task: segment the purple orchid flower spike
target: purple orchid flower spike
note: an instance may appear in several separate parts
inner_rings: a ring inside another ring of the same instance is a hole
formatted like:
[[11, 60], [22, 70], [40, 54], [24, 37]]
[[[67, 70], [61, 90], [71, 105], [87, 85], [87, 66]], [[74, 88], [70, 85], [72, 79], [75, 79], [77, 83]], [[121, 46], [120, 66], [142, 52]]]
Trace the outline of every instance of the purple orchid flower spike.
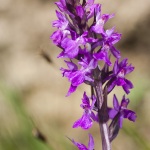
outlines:
[[[99, 123], [102, 144], [102, 150], [111, 150], [111, 143], [113, 139], [117, 136], [121, 127], [123, 123], [123, 119], [127, 119], [131, 121], [136, 121], [136, 113], [126, 108], [129, 103], [129, 99], [126, 99], [124, 95], [120, 105], [116, 97], [114, 94], [113, 103], [114, 108], [108, 108], [108, 100], [107, 98], [109, 93], [113, 90], [115, 86], [121, 86], [126, 93], [128, 94], [133, 87], [132, 82], [126, 79], [126, 75], [133, 71], [134, 67], [130, 64], [127, 63], [128, 59], [118, 60], [121, 58], [121, 54], [119, 50], [115, 48], [115, 44], [121, 39], [121, 34], [115, 31], [115, 27], [111, 27], [110, 29], [105, 29], [105, 25], [109, 19], [113, 18], [115, 14], [102, 14], [101, 9], [102, 4], [95, 4], [93, 0], [58, 0], [60, 1], [55, 3], [59, 9], [56, 13], [58, 19], [54, 21], [52, 25], [57, 29], [50, 37], [54, 44], [61, 49], [61, 50], [57, 58], [63, 58], [68, 68], [61, 68], [62, 75], [67, 78], [70, 83], [70, 87], [66, 96], [68, 96], [74, 92], [81, 84], [85, 84], [91, 87], [91, 97], [87, 97], [86, 92], [84, 92], [81, 105], [80, 105], [83, 110], [83, 114], [78, 120], [73, 123], [73, 128], [77, 128], [79, 127], [85, 130], [90, 129], [95, 121], [96, 122]], [[89, 144], [87, 148], [84, 144], [82, 144], [70, 139], [76, 147], [80, 150], [94, 150], [94, 141], [92, 135], [89, 135]], [[111, 61], [112, 57], [113, 54], [115, 60]], [[113, 69], [109, 68], [112, 64]], [[112, 119], [111, 123], [108, 119]], [[92, 19], [94, 21], [90, 23]]]
[[119, 63], [118, 64], [118, 60], [115, 62], [113, 70], [113, 75], [111, 77], [108, 88], [108, 92], [111, 92], [113, 88], [117, 85], [118, 86], [122, 86], [125, 92], [128, 94], [131, 92], [128, 90], [133, 88], [133, 83], [132, 85], [131, 81], [127, 80], [125, 77], [126, 74], [128, 74], [134, 70], [134, 68], [135, 67], [131, 66], [131, 63], [128, 67], [127, 64], [128, 64], [127, 61], [129, 59], [124, 59]]
[[113, 109], [109, 109], [109, 117], [112, 119], [114, 119], [116, 116], [118, 121], [115, 123], [119, 123], [119, 127], [122, 128], [123, 120], [123, 119], [127, 119], [131, 121], [135, 122], [137, 116], [136, 115], [134, 111], [127, 109], [127, 107], [129, 103], [129, 99], [127, 99], [126, 100], [125, 95], [123, 97], [120, 106], [118, 100], [115, 94], [113, 100], [113, 104], [114, 108]]
[[93, 95], [92, 102], [91, 106], [90, 104], [90, 101], [86, 94], [86, 93], [85, 91], [83, 96], [82, 103], [80, 106], [84, 109], [84, 112], [81, 118], [79, 119], [73, 124], [73, 128], [75, 128], [80, 127], [84, 129], [88, 129], [92, 126], [93, 122], [93, 121], [97, 121], [97, 118], [93, 111], [92, 111], [94, 107], [95, 101], [96, 103], [96, 99]]
[[88, 147], [85, 146], [85, 145], [74, 141], [73, 139], [71, 140], [74, 145], [79, 149], [77, 150], [94, 150], [94, 140], [91, 134], [89, 134], [89, 138]]

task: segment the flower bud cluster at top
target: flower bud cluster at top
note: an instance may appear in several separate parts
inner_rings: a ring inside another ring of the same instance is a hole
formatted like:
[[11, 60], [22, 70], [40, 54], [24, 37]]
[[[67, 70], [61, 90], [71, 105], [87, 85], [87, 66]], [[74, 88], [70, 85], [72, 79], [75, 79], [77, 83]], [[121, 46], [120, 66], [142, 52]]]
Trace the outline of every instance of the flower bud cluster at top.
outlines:
[[[107, 95], [113, 90], [115, 86], [121, 86], [127, 95], [133, 87], [133, 83], [124, 77], [135, 69], [131, 64], [128, 66], [128, 59], [124, 59], [120, 60], [121, 56], [120, 51], [116, 49], [114, 45], [121, 39], [121, 35], [115, 31], [115, 27], [108, 29], [104, 28], [105, 23], [110, 19], [114, 17], [114, 14], [101, 14], [101, 4], [94, 4], [94, 0], [84, 0], [80, 2], [82, 0], [61, 0], [55, 3], [59, 9], [59, 11], [56, 10], [56, 14], [59, 20], [53, 21], [52, 26], [58, 28], [50, 37], [55, 45], [56, 45], [62, 50], [58, 56], [58, 58], [64, 58], [68, 69], [62, 68], [60, 69], [64, 77], [67, 77], [71, 84], [69, 89], [67, 95], [68, 96], [76, 90], [78, 86], [84, 83], [94, 88], [97, 81], [102, 84], [102, 93], [104, 93], [104, 88]], [[98, 122], [100, 119], [96, 113], [98, 97], [93, 93], [89, 98], [84, 91], [81, 107], [83, 108], [84, 112], [81, 118], [74, 123], [73, 127], [80, 127], [84, 129], [89, 129], [92, 125], [94, 121]], [[120, 106], [116, 96], [114, 94], [113, 102], [114, 108], [108, 108], [109, 119], [112, 119], [112, 122], [110, 126], [115, 126], [116, 122], [114, 121], [117, 116], [117, 122], [121, 128], [122, 126], [122, 122], [125, 117], [132, 121], [135, 121], [136, 115], [133, 111], [126, 109], [129, 101], [124, 95]], [[111, 54], [116, 59], [114, 63], [110, 60]], [[112, 132], [111, 140], [116, 135]], [[91, 135], [89, 135], [90, 141], [94, 141], [93, 140]], [[76, 146], [81, 144], [72, 141]], [[93, 142], [91, 142], [92, 148], [86, 148], [92, 150], [93, 148]], [[112, 68], [110, 71], [110, 66], [114, 66]]]

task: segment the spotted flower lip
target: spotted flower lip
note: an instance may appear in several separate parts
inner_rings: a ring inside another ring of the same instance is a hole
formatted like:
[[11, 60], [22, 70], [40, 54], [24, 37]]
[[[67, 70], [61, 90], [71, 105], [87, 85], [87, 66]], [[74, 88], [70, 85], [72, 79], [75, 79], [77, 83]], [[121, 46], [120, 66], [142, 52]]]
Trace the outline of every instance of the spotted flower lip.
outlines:
[[111, 119], [115, 119], [113, 118], [118, 117], [120, 129], [121, 127], [122, 129], [123, 119], [127, 119], [131, 121], [135, 122], [137, 116], [136, 115], [134, 111], [127, 109], [127, 107], [129, 103], [129, 99], [127, 99], [126, 100], [125, 95], [123, 97], [120, 106], [118, 100], [116, 96], [117, 95], [114, 95], [113, 102], [113, 104], [114, 108], [110, 109], [109, 107], [109, 116]]
[[80, 143], [74, 141], [74, 139], [71, 140], [74, 145], [80, 150], [94, 150], [94, 140], [91, 134], [89, 134], [89, 139], [88, 146], [87, 148], [84, 144]]
[[84, 111], [82, 117], [76, 121], [73, 125], [73, 128], [81, 127], [83, 129], [88, 129], [92, 126], [93, 122], [93, 121], [97, 121], [97, 118], [93, 111], [92, 111], [94, 107], [95, 101], [96, 103], [96, 99], [97, 98], [93, 97], [91, 106], [90, 104], [90, 100], [87, 96], [85, 91], [83, 96], [82, 103], [80, 106], [83, 108]]

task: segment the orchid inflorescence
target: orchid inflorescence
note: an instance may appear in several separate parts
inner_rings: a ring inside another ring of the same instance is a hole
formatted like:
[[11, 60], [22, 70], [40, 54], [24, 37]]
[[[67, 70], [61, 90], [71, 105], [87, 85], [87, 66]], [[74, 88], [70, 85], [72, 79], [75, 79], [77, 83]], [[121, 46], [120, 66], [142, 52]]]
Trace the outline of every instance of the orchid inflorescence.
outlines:
[[[56, 45], [62, 50], [58, 56], [58, 58], [64, 58], [68, 69], [62, 68], [60, 69], [64, 77], [67, 77], [70, 83], [70, 87], [66, 96], [68, 96], [72, 93], [76, 91], [77, 87], [84, 83], [91, 87], [91, 96], [87, 96], [86, 92], [84, 92], [81, 105], [80, 105], [83, 110], [83, 113], [80, 119], [79, 119], [73, 124], [73, 128], [81, 127], [83, 129], [87, 129], [91, 128], [94, 121], [100, 125], [100, 130], [102, 142], [102, 150], [110, 150], [111, 146], [110, 144], [115, 138], [118, 134], [120, 128], [122, 128], [123, 119], [127, 118], [128, 120], [132, 121], [136, 121], [136, 113], [126, 108], [129, 103], [129, 99], [123, 96], [120, 106], [115, 94], [113, 100], [113, 108], [108, 107], [107, 102], [107, 97], [112, 90], [117, 86], [121, 86], [127, 95], [133, 87], [133, 83], [124, 77], [135, 69], [131, 64], [128, 66], [128, 59], [121, 59], [121, 55], [120, 51], [116, 49], [114, 45], [121, 39], [121, 35], [115, 31], [115, 27], [108, 29], [104, 28], [105, 23], [110, 19], [114, 17], [114, 14], [101, 14], [101, 4], [94, 4], [94, 0], [83, 0], [81, 3], [80, 0], [61, 0], [55, 3], [60, 10], [55, 12], [59, 20], [53, 21], [53, 27], [56, 27], [57, 29], [50, 37], [55, 45]], [[93, 138], [91, 134], [89, 134], [89, 143], [88, 147], [80, 143], [75, 142], [73, 139], [71, 140], [74, 145], [78, 147], [79, 150], [94, 150], [94, 142]], [[114, 62], [110, 59], [113, 54], [114, 59], [115, 58]], [[108, 121], [110, 122], [108, 125]]]

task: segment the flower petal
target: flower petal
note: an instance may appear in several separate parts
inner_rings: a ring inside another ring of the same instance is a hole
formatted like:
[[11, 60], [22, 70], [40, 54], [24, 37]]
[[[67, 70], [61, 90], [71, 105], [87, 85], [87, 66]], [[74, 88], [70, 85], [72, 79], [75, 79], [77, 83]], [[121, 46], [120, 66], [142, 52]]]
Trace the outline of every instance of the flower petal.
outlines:
[[119, 111], [119, 106], [120, 108], [118, 100], [115, 94], [114, 93], [113, 101], [113, 105], [115, 110]]
[[71, 93], [75, 92], [75, 91], [77, 88], [77, 86], [73, 86], [71, 83], [71, 85], [66, 96], [70, 96]]
[[91, 134], [89, 134], [89, 141], [88, 146], [88, 150], [94, 150], [94, 140]]
[[107, 88], [109, 94], [112, 90], [113, 90], [116, 85], [116, 80], [114, 79], [112, 79], [112, 83], [111, 81], [109, 85], [108, 86], [108, 90]]
[[90, 120], [90, 115], [85, 113], [86, 114], [83, 114], [81, 118], [76, 121], [73, 125], [73, 128], [82, 127], [80, 128], [87, 130], [85, 129], [89, 129], [92, 125], [93, 123], [91, 119]]
[[126, 79], [125, 80], [126, 84], [123, 85], [123, 86], [124, 91], [128, 94], [131, 92], [128, 90], [133, 88], [133, 84], [131, 83], [132, 82]]
[[117, 115], [118, 111], [114, 109], [108, 109], [109, 118], [112, 119]]
[[85, 78], [85, 74], [83, 73], [79, 70], [80, 71], [76, 71], [71, 74], [70, 75], [70, 80], [73, 86], [77, 86], [84, 82]]
[[135, 122], [135, 121], [137, 117], [134, 111], [133, 111], [126, 109], [124, 111], [124, 118], [127, 118], [131, 121]]
[[119, 51], [113, 46], [111, 46], [110, 49], [112, 53], [116, 58], [120, 58], [121, 56], [120, 55], [120, 51]]
[[79, 150], [88, 150], [86, 146], [83, 144], [76, 142], [72, 139], [73, 140], [71, 140], [74, 145], [78, 147]]

